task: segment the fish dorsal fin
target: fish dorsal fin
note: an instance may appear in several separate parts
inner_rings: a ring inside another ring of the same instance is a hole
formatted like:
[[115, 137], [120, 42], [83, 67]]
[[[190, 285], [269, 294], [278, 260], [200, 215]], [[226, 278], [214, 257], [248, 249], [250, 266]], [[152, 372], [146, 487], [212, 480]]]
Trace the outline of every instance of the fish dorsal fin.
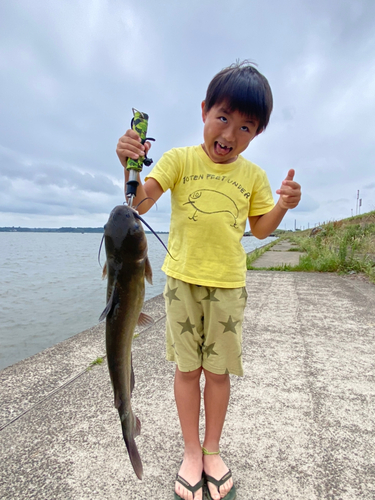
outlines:
[[105, 308], [99, 318], [99, 322], [103, 321], [109, 314], [118, 301], [118, 297], [117, 288], [116, 286], [113, 286], [112, 292], [109, 300]]
[[153, 318], [146, 314], [142, 312], [141, 311], [138, 321], [138, 326], [148, 326], [154, 323], [154, 322]]
[[145, 277], [147, 281], [151, 284], [152, 284], [152, 270], [150, 262], [147, 256], [145, 263]]
[[102, 280], [104, 280], [107, 276], [107, 262], [105, 262], [102, 272]]

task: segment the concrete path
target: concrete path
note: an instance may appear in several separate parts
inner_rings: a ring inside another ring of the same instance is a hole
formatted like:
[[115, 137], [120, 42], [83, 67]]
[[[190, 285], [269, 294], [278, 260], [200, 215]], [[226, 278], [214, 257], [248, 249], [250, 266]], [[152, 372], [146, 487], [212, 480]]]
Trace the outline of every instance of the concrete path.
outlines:
[[[330, 499], [375, 499], [375, 445], [374, 441], [375, 383], [375, 286], [358, 279], [327, 274], [250, 271], [247, 276], [249, 299], [245, 315], [243, 347], [245, 377], [232, 377], [232, 395], [222, 440], [222, 455], [232, 469], [238, 491], [237, 500]], [[134, 342], [133, 358], [136, 382], [132, 406], [142, 422], [142, 432], [137, 441], [144, 467], [144, 480], [139, 482], [132, 470], [122, 437], [118, 415], [115, 409], [106, 363], [89, 368], [90, 363], [104, 354], [104, 325], [97, 326], [37, 355], [0, 372], [0, 499], [119, 500], [172, 499], [174, 478], [181, 460], [182, 442], [173, 395], [173, 366], [164, 360], [164, 331], [165, 323], [163, 301], [160, 296], [146, 303], [146, 311], [157, 319], [155, 324], [142, 332]]]
[[253, 268], [261, 269], [264, 268], [270, 268], [285, 265], [290, 265], [294, 266], [298, 264], [300, 256], [305, 254], [304, 253], [292, 250], [290, 249], [296, 248], [296, 245], [287, 240], [282, 240], [273, 246], [251, 264]]

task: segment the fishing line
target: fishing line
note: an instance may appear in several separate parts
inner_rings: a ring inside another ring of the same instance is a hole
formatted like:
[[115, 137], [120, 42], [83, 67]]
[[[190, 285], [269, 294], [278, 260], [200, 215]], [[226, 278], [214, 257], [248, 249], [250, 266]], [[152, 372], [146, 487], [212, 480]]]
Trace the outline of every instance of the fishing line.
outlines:
[[135, 213], [135, 218], [139, 219], [156, 237], [160, 242], [165, 249], [169, 255], [173, 260], [176, 260], [171, 254], [166, 246], [159, 236], [157, 234], [147, 222], [136, 212]]
[[[15, 417], [1, 426], [0, 431], [4, 430], [6, 428], [43, 403], [47, 400], [82, 376], [89, 372], [94, 366], [89, 366], [79, 373], [55, 389], [42, 398], [42, 399], [35, 403]], [[153, 327], [165, 318], [167, 314], [163, 314], [161, 317], [155, 320], [153, 324], [148, 326], [136, 334], [141, 335], [147, 330]], [[106, 358], [106, 354], [99, 356], [104, 359]]]

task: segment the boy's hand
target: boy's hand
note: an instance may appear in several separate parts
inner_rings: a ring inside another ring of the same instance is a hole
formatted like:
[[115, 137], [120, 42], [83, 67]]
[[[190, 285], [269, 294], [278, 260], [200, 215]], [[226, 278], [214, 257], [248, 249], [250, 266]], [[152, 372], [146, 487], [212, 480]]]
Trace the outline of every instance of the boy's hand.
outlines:
[[278, 203], [281, 208], [286, 209], [291, 209], [295, 208], [298, 204], [301, 198], [301, 186], [293, 180], [295, 172], [292, 168], [288, 172], [287, 177], [282, 182], [281, 188], [275, 192], [280, 195]]
[[133, 129], [129, 129], [119, 140], [117, 145], [116, 152], [120, 161], [122, 165], [126, 168], [127, 164], [127, 159], [130, 158], [137, 160], [141, 156], [146, 156], [151, 146], [151, 143], [147, 141], [144, 145], [141, 144], [141, 140], [138, 134]]

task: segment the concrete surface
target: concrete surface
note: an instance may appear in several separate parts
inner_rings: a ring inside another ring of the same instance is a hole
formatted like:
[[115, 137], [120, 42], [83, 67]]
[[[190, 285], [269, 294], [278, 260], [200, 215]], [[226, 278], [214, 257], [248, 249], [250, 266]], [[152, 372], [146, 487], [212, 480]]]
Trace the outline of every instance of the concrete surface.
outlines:
[[[249, 271], [247, 277], [249, 299], [245, 314], [243, 350], [245, 374], [243, 378], [232, 377], [232, 394], [221, 445], [223, 457], [232, 469], [238, 492], [238, 500], [321, 499], [375, 499], [375, 445], [374, 441], [375, 385], [374, 353], [375, 314], [375, 286], [354, 277], [344, 277], [331, 274]], [[132, 470], [122, 437], [118, 415], [115, 408], [106, 363], [87, 369], [91, 362], [104, 354], [104, 325], [97, 326], [0, 372], [0, 499], [46, 499], [164, 500], [173, 498], [173, 482], [181, 459], [182, 442], [173, 395], [173, 365], [164, 361], [164, 310], [162, 296], [146, 302], [146, 309], [157, 321], [134, 341], [133, 358], [135, 377], [133, 406], [142, 423], [142, 431], [137, 441], [144, 468], [144, 480], [139, 482]]]
[[290, 251], [290, 249], [295, 248], [296, 245], [287, 240], [282, 240], [273, 246], [251, 264], [253, 268], [262, 269], [285, 265], [285, 264], [294, 266], [298, 264], [300, 256], [305, 254], [297, 251]]

